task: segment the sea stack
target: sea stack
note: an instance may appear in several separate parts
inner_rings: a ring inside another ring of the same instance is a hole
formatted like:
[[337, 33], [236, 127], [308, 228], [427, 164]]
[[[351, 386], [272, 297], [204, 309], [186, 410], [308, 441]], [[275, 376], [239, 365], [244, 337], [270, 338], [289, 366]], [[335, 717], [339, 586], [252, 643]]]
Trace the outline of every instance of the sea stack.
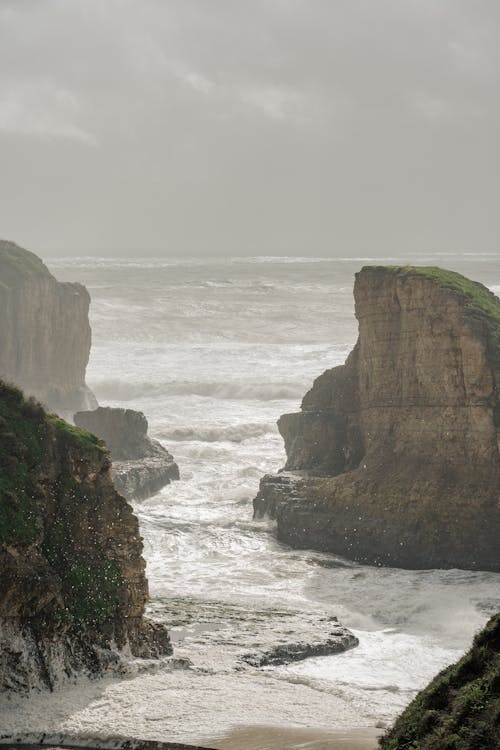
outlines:
[[356, 276], [354, 293], [360, 338], [344, 365], [324, 372], [303, 399], [301, 412], [282, 416], [277, 424], [285, 442], [287, 461], [282, 474], [264, 477], [254, 504], [256, 517], [266, 514], [276, 518], [279, 538], [293, 546], [333, 552], [364, 563], [412, 568], [451, 568], [500, 570], [500, 300], [487, 288], [456, 273], [432, 267], [364, 267]]
[[64, 416], [71, 416], [76, 410], [96, 408], [97, 402], [84, 380], [91, 344], [91, 331], [88, 318], [90, 298], [86, 288], [76, 283], [64, 283], [57, 281], [37, 256], [11, 242], [0, 241], [0, 316], [2, 323], [0, 330], [0, 378], [21, 388], [24, 392], [40, 401], [50, 410]]
[[105, 444], [89, 433], [80, 430], [54, 415], [47, 415], [41, 406], [10, 386], [0, 383], [0, 593], [0, 690], [26, 691], [35, 688], [51, 688], [78, 673], [96, 675], [119, 666], [121, 650], [136, 656], [151, 657], [171, 653], [169, 637], [163, 626], [145, 620], [143, 616], [148, 590], [138, 521], [129, 504], [115, 491], [110, 474], [111, 463]]

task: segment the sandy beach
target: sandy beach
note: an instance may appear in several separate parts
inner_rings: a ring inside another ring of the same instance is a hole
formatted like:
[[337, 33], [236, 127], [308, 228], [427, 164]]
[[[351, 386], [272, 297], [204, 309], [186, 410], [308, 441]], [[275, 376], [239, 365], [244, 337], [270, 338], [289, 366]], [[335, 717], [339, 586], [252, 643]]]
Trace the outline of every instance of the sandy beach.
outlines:
[[324, 731], [313, 729], [303, 729], [292, 727], [260, 726], [254, 725], [237, 727], [222, 737], [209, 738], [203, 743], [218, 750], [375, 750], [377, 746], [377, 739], [384, 731], [376, 728], [367, 728]]

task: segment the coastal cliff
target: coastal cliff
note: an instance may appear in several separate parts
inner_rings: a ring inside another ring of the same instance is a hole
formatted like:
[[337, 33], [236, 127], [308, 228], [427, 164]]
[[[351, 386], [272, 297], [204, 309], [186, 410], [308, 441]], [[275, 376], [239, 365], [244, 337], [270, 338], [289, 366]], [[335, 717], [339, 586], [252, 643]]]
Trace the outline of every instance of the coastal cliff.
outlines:
[[413, 568], [455, 567], [500, 571], [500, 392], [500, 300], [485, 287], [455, 273], [435, 268], [411, 267], [365, 267], [356, 276], [354, 292], [360, 338], [344, 365], [321, 374], [303, 400], [301, 413], [285, 415], [277, 422], [285, 443], [287, 461], [282, 474], [264, 477], [254, 504], [256, 517], [266, 514], [276, 518], [279, 538], [293, 546], [331, 551], [361, 562]]
[[54, 415], [48, 415], [38, 403], [25, 399], [20, 391], [0, 383], [0, 594], [0, 689], [22, 690], [49, 687], [77, 673], [97, 674], [119, 665], [119, 652], [125, 648], [135, 656], [156, 656], [172, 652], [168, 635], [164, 627], [142, 618], [148, 591], [137, 518], [124, 498], [115, 491], [110, 474], [110, 459], [103, 443], [92, 435], [70, 425]]
[[0, 315], [2, 322], [0, 329], [0, 377], [6, 382], [12, 383], [41, 402], [50, 410], [66, 416], [79, 409], [94, 408], [98, 403], [85, 383], [85, 373], [91, 345], [91, 333], [88, 317], [90, 299], [87, 290], [80, 284], [58, 282], [36, 255], [10, 242], [0, 241]]
[[460, 661], [442, 671], [412, 702], [397, 720], [394, 726], [380, 741], [381, 750], [438, 750], [443, 747], [452, 750], [486, 750], [500, 747], [500, 613], [493, 617], [475, 639], [471, 649]]
[[78, 412], [74, 415], [75, 424], [83, 429], [95, 434], [104, 440], [110, 451], [113, 462], [112, 473], [116, 489], [129, 500], [149, 497], [174, 480], [179, 480], [179, 469], [172, 456], [159, 442], [148, 436], [148, 423], [144, 414], [136, 410], [106, 407], [100, 407], [94, 410]]

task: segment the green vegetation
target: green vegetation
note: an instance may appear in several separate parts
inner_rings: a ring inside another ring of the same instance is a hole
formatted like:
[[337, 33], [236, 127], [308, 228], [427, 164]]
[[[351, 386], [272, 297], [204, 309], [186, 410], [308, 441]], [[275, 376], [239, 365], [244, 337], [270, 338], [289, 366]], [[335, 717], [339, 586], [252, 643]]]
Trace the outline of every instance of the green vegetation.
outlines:
[[65, 573], [63, 580], [63, 589], [66, 608], [76, 623], [98, 625], [113, 617], [121, 601], [120, 592], [122, 585], [122, 578], [118, 565], [113, 561], [106, 559], [91, 563], [81, 562], [73, 562]]
[[106, 452], [106, 448], [100, 439], [91, 433], [76, 427], [70, 424], [64, 420], [53, 414], [47, 414], [47, 420], [58, 432], [60, 438], [64, 439], [67, 444], [86, 451], [98, 451], [102, 453]]
[[441, 672], [413, 701], [396, 722], [394, 728], [387, 733], [380, 743], [382, 750], [481, 750], [500, 747], [500, 613], [491, 619], [483, 631], [476, 636], [472, 648], [460, 661]]
[[[121, 593], [123, 581], [119, 567], [115, 562], [106, 558], [99, 546], [88, 550], [88, 560], [79, 555], [75, 556], [69, 519], [58, 518], [46, 532], [41, 551], [61, 580], [65, 608], [61, 615], [62, 620], [82, 625], [99, 625], [113, 617], [121, 601]], [[71, 506], [66, 510], [71, 513]]]
[[16, 541], [29, 544], [34, 541], [38, 532], [37, 520], [33, 500], [35, 493], [35, 473], [43, 459], [43, 448], [46, 432], [43, 409], [34, 402], [25, 400], [20, 390], [0, 384], [0, 543]]
[[500, 299], [481, 283], [472, 281], [458, 273], [437, 267], [401, 266], [372, 266], [366, 268], [376, 270], [388, 270], [400, 276], [408, 277], [415, 276], [423, 276], [431, 280], [440, 287], [452, 290], [466, 299], [468, 309], [472, 312], [478, 312], [487, 319], [489, 331], [488, 340], [489, 354], [495, 364], [500, 364]]
[[103, 452], [106, 450], [97, 437], [70, 425], [63, 420], [53, 415], [46, 415], [42, 407], [31, 399], [26, 400], [20, 390], [0, 382], [0, 542], [16, 542], [31, 543], [36, 539], [39, 528], [36, 518], [35, 502], [36, 494], [36, 475], [43, 461], [49, 425], [56, 429], [56, 435], [66, 443], [86, 452], [95, 451]]
[[[61, 581], [64, 609], [59, 615], [62, 620], [76, 624], [98, 625], [114, 616], [121, 601], [123, 582], [118, 563], [108, 559], [92, 538], [85, 547], [85, 554], [75, 549], [74, 533], [79, 534], [77, 510], [87, 504], [87, 514], [99, 503], [91, 486], [81, 485], [65, 470], [49, 488], [38, 485], [37, 478], [46, 472], [46, 462], [50, 438], [55, 435], [62, 454], [70, 447], [80, 450], [83, 459], [106, 450], [96, 436], [71, 426], [55, 415], [47, 415], [41, 406], [33, 400], [26, 400], [19, 390], [0, 382], [0, 543], [15, 545], [39, 544], [42, 552]], [[46, 531], [44, 511], [48, 498], [56, 517]]]

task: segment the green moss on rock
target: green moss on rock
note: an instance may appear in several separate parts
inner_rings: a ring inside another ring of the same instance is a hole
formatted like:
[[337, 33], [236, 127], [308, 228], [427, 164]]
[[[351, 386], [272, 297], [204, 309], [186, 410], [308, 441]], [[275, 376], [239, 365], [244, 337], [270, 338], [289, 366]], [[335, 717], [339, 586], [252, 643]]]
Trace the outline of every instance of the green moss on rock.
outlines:
[[113, 618], [120, 603], [123, 586], [123, 580], [118, 566], [114, 561], [107, 559], [99, 545], [88, 552], [90, 556], [85, 558], [79, 555], [75, 558], [71, 542], [71, 530], [67, 520], [57, 519], [45, 532], [42, 550], [44, 555], [61, 580], [61, 588], [65, 607], [61, 615], [64, 620], [83, 625], [99, 625]]
[[93, 451], [106, 452], [106, 448], [102, 441], [96, 436], [91, 433], [76, 427], [70, 424], [52, 413], [46, 416], [48, 421], [57, 431], [60, 437], [72, 446], [85, 451]]
[[66, 607], [74, 622], [81, 624], [99, 625], [113, 617], [121, 601], [121, 588], [123, 584], [121, 574], [117, 564], [113, 561], [104, 558], [100, 561], [86, 562], [74, 562], [64, 574], [63, 579], [63, 591]]
[[[62, 620], [81, 625], [99, 625], [114, 617], [122, 601], [124, 584], [118, 563], [108, 558], [87, 528], [82, 530], [77, 527], [86, 517], [92, 518], [99, 506], [100, 499], [92, 485], [87, 482], [81, 483], [71, 472], [67, 460], [68, 452], [77, 453], [79, 459], [101, 466], [106, 447], [95, 435], [70, 425], [55, 415], [47, 415], [41, 406], [33, 400], [26, 400], [20, 390], [0, 382], [0, 545], [21, 546], [36, 545], [60, 580], [64, 609], [60, 614]], [[61, 461], [61, 466], [46, 488], [44, 484], [52, 470], [55, 457]], [[80, 545], [75, 545], [75, 537], [82, 531]]]
[[379, 743], [382, 750], [481, 750], [500, 747], [500, 612], [490, 620], [485, 628], [475, 638], [472, 648], [460, 661], [444, 670], [419, 694], [398, 719], [393, 727]]
[[36, 513], [33, 507], [34, 482], [33, 478], [43, 459], [43, 446], [46, 436], [46, 425], [43, 411], [39, 405], [32, 401], [26, 401], [20, 390], [0, 384], [0, 542], [17, 541], [28, 544], [34, 541], [39, 531], [36, 520]]

